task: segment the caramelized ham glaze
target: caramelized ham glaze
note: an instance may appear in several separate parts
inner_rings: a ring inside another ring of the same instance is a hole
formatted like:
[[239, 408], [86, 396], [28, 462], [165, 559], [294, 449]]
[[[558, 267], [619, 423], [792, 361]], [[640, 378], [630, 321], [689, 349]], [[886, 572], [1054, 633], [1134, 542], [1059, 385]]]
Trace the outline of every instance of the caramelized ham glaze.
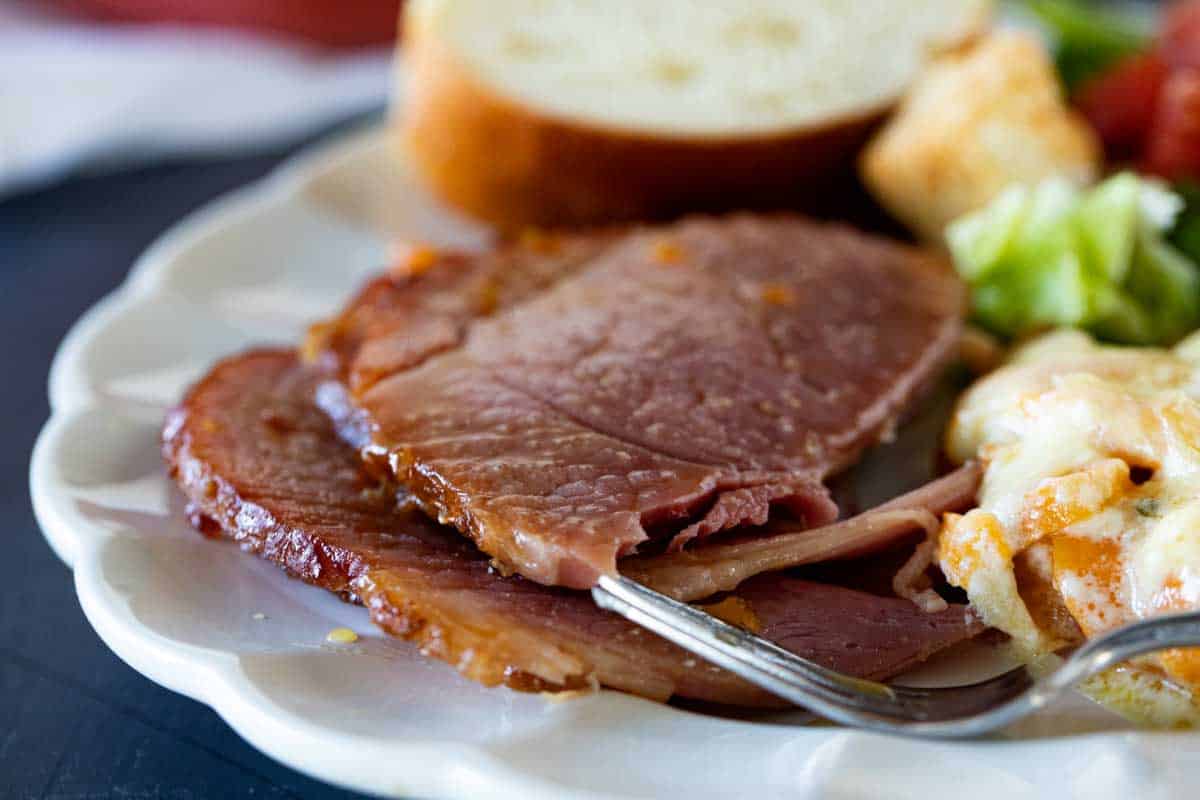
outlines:
[[795, 216], [704, 218], [627, 232], [545, 238], [477, 257], [444, 256], [419, 272], [372, 283], [338, 319], [319, 327], [307, 348], [339, 372], [369, 461], [391, 473], [434, 518], [460, 529], [503, 566], [542, 583], [586, 588], [650, 536], [671, 536], [675, 550], [694, 537], [767, 521], [771, 507], [782, 506], [808, 526], [832, 522], [837, 510], [822, 482], [874, 444], [952, 354], [959, 336], [964, 292], [942, 260], [899, 244]]
[[[523, 690], [576, 689], [600, 684], [660, 700], [672, 695], [737, 705], [775, 704], [772, 698], [615, 615], [599, 610], [586, 593], [548, 587], [517, 577], [503, 577], [490, 568], [488, 558], [451, 529], [439, 526], [364, 471], [354, 450], [341, 442], [328, 418], [312, 403], [318, 376], [286, 351], [257, 351], [225, 360], [195, 386], [166, 422], [163, 449], [172, 473], [191, 501], [195, 520], [214, 522], [228, 537], [300, 578], [363, 603], [376, 623], [391, 634], [417, 642], [424, 654], [450, 662], [469, 677], [489, 685], [504, 684]], [[960, 605], [938, 615], [922, 615], [908, 602], [772, 575], [756, 579], [735, 596], [759, 630], [800, 654], [863, 677], [885, 677], [939, 649], [975, 634], [980, 626]]]

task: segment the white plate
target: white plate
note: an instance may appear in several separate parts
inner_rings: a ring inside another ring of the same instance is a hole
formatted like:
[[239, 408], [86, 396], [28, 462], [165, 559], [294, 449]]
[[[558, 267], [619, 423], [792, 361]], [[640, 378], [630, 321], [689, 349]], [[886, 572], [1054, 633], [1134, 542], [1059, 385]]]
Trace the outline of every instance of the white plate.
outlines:
[[[212, 360], [255, 342], [294, 343], [308, 321], [334, 310], [364, 277], [385, 263], [392, 233], [440, 243], [480, 244], [486, 233], [433, 207], [389, 158], [378, 131], [368, 131], [308, 156], [184, 221], [145, 254], [121, 289], [87, 313], [65, 340], [51, 371], [50, 396], [53, 413], [35, 448], [31, 472], [33, 503], [47, 539], [72, 567], [82, 608], [101, 637], [120, 657], [152, 680], [211, 706], [254, 746], [300, 771], [342, 785], [380, 794], [455, 798], [522, 797], [883, 797], [1059, 798], [1180, 797], [1200, 783], [1200, 734], [1141, 734], [1077, 698], [1058, 705], [996, 741], [936, 744], [823, 727], [797, 727], [785, 718], [737, 719], [706, 716], [610, 692], [567, 703], [478, 686], [373, 629], [363, 611], [291, 579], [228, 544], [204, 540], [189, 528], [158, 456], [158, 434], [163, 411]], [[331, 628], [345, 625], [363, 637], [353, 646], [335, 646], [323, 639]]]

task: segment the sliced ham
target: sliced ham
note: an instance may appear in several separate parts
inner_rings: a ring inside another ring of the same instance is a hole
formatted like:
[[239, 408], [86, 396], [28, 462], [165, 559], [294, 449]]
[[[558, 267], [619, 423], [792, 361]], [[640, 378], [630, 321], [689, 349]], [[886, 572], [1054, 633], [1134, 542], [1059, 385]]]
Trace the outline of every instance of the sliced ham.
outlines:
[[833, 521], [837, 510], [822, 482], [874, 444], [954, 353], [965, 299], [959, 281], [942, 259], [893, 242], [793, 216], [698, 218], [663, 227], [564, 237], [472, 258], [456, 257], [394, 282], [375, 284], [336, 320], [320, 328], [309, 347], [337, 366], [360, 418], [368, 459], [390, 471], [431, 516], [464, 532], [505, 568], [543, 583], [585, 588], [651, 536], [670, 536], [675, 550], [697, 537], [767, 521], [772, 508], [782, 507], [811, 527]]
[[[296, 576], [365, 605], [374, 621], [390, 634], [417, 642], [424, 654], [453, 663], [464, 675], [489, 685], [503, 684], [522, 690], [567, 690], [603, 685], [660, 700], [675, 696], [738, 705], [774, 704], [776, 700], [613, 614], [599, 610], [587, 594], [500, 575], [486, 557], [453, 530], [439, 526], [369, 474], [312, 400], [320, 379], [287, 351], [256, 351], [224, 361], [190, 391], [164, 429], [164, 453], [174, 477], [190, 500], [193, 519], [204, 529], [221, 532]], [[932, 621], [913, 617], [894, 600], [778, 576], [766, 576], [735, 597], [760, 631], [801, 654], [856, 675], [880, 678], [978, 631], [979, 623], [958, 606]]]
[[936, 514], [965, 508], [973, 502], [981, 479], [981, 470], [976, 462], [969, 462], [949, 474], [855, 517], [829, 525], [800, 531], [787, 531], [784, 524], [773, 525], [766, 534], [748, 535], [679, 552], [625, 559], [618, 565], [622, 574], [679, 600], [692, 601], [737, 588], [742, 582], [759, 574], [819, 562], [861, 556], [881, 549], [918, 530], [928, 530], [931, 518], [936, 524]]
[[882, 598], [860, 592], [840, 591], [833, 595], [824, 584], [795, 580], [772, 574], [751, 579], [739, 588], [737, 595], [752, 608], [762, 621], [758, 634], [789, 650], [806, 654], [813, 660], [845, 673], [880, 676], [910, 667], [926, 659], [959, 637], [964, 628], [979, 631], [980, 625], [973, 613], [963, 605], [950, 605], [946, 611], [928, 614], [908, 600], [900, 598]]

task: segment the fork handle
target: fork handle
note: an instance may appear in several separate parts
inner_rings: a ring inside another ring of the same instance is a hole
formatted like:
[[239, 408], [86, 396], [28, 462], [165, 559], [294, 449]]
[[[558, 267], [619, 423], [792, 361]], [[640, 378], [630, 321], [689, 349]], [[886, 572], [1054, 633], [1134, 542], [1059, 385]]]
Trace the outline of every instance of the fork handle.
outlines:
[[1200, 611], [1157, 617], [1134, 624], [1089, 641], [1050, 674], [1030, 684], [1025, 669], [970, 687], [960, 687], [960, 692], [991, 686], [1004, 694], [980, 697], [981, 704], [972, 709], [956, 695], [953, 703], [930, 696], [934, 706], [946, 706], [938, 713], [928, 704], [915, 704], [905, 690], [846, 676], [802, 658], [752, 634], [623, 577], [602, 577], [591, 593], [598, 606], [617, 613], [750, 682], [834, 722], [881, 732], [939, 739], [973, 737], [990, 733], [1042, 708], [1076, 683], [1137, 656], [1177, 647], [1200, 647]]

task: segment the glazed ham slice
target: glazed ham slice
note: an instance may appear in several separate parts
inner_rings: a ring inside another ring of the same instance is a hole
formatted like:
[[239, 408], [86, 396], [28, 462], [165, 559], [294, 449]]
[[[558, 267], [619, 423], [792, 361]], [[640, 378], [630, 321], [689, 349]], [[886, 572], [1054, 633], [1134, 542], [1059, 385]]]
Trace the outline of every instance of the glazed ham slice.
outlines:
[[[739, 705], [775, 704], [772, 698], [615, 615], [599, 610], [586, 593], [541, 585], [515, 576], [505, 578], [490, 568], [488, 558], [452, 530], [439, 526], [365, 472], [354, 450], [342, 443], [328, 418], [312, 402], [319, 378], [287, 351], [256, 351], [222, 362], [192, 390], [169, 418], [164, 433], [164, 453], [173, 475], [191, 501], [193, 520], [205, 530], [222, 532], [296, 576], [366, 605], [373, 620], [390, 634], [417, 642], [425, 654], [454, 664], [464, 675], [489, 685], [504, 684], [523, 690], [578, 689], [600, 684], [660, 700], [675, 696]], [[977, 632], [981, 626], [961, 605], [939, 615], [923, 615], [907, 602], [774, 575], [758, 578], [734, 598], [757, 629], [797, 652], [856, 675], [881, 678]]]
[[363, 441], [368, 460], [390, 472], [431, 516], [464, 532], [506, 569], [546, 584], [585, 588], [651, 536], [671, 537], [674, 550], [695, 537], [766, 521], [774, 507], [810, 526], [832, 522], [838, 512], [822, 482], [878, 440], [951, 355], [959, 335], [964, 293], [953, 273], [940, 259], [892, 242], [792, 216], [744, 216], [699, 218], [664, 227], [547, 239], [478, 257], [450, 256], [413, 274], [370, 285], [339, 319], [320, 327], [308, 349], [336, 366], [349, 395], [333, 403]]

